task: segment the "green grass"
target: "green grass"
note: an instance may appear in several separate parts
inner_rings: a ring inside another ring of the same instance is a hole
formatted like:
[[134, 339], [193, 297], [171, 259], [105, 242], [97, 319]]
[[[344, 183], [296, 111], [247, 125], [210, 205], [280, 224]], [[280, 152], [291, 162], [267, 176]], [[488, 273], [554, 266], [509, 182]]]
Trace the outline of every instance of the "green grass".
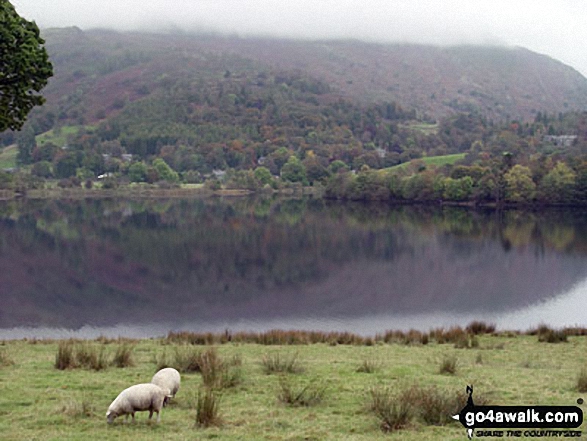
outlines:
[[[535, 335], [504, 336], [480, 335], [478, 349], [456, 349], [452, 343], [415, 345], [377, 343], [372, 346], [336, 345], [320, 343], [295, 346], [305, 366], [304, 372], [289, 377], [298, 385], [315, 384], [328, 391], [314, 406], [290, 406], [279, 401], [283, 375], [266, 375], [261, 362], [268, 350], [267, 346], [250, 343], [228, 343], [217, 347], [218, 355], [224, 360], [239, 359], [240, 382], [233, 387], [222, 390], [218, 410], [219, 425], [203, 429], [196, 425], [197, 401], [203, 378], [198, 372], [182, 374], [182, 384], [174, 400], [161, 411], [161, 424], [147, 423], [148, 412], [138, 412], [136, 424], [124, 424], [118, 418], [113, 425], [106, 425], [105, 412], [119, 392], [133, 384], [150, 381], [161, 353], [172, 354], [180, 344], [163, 339], [142, 340], [133, 345], [134, 366], [119, 368], [110, 366], [100, 371], [81, 368], [58, 370], [54, 365], [59, 342], [15, 341], [0, 342], [12, 362], [0, 366], [0, 431], [2, 440], [42, 439], [47, 440], [175, 440], [198, 439], [237, 440], [436, 440], [462, 440], [466, 438], [464, 430], [457, 422], [449, 421], [443, 425], [429, 425], [421, 418], [416, 418], [403, 428], [387, 434], [381, 430], [381, 421], [369, 408], [372, 388], [389, 388], [399, 394], [416, 386], [427, 389], [433, 387], [446, 397], [464, 391], [467, 384], [474, 384], [475, 395], [486, 397], [489, 404], [511, 405], [540, 404], [574, 405], [581, 394], [577, 389], [577, 377], [587, 364], [587, 336], [569, 336], [567, 344], [540, 343]], [[450, 356], [459, 357], [458, 369], [454, 375], [439, 374], [439, 360]], [[357, 366], [369, 359], [380, 360], [377, 370], [368, 375], [357, 373]], [[89, 344], [104, 350], [110, 359], [120, 345], [103, 341]], [[288, 351], [292, 348], [276, 345], [271, 349]], [[532, 364], [523, 363], [531, 355]], [[480, 353], [484, 363], [476, 362]]]
[[53, 129], [36, 136], [36, 141], [39, 146], [47, 142], [51, 142], [59, 147], [61, 147], [67, 144], [67, 139], [69, 135], [74, 135], [78, 133], [81, 128], [85, 128], [86, 130], [90, 130], [94, 128], [93, 126], [64, 126], [57, 132]]
[[[424, 157], [417, 159], [423, 161], [427, 165], [433, 165], [439, 167], [446, 165], [450, 165], [456, 162], [465, 158], [466, 153], [461, 153], [455, 154], [436, 156]], [[388, 171], [399, 170], [407, 167], [411, 162], [406, 162], [389, 168], [382, 169], [382, 171]]]
[[439, 133], [438, 132], [438, 128], [439, 128], [438, 124], [431, 124], [420, 122], [416, 123], [412, 123], [404, 126], [405, 128], [421, 132], [425, 135], [430, 135]]
[[0, 153], [0, 169], [12, 168], [16, 167], [16, 159], [18, 151], [16, 145], [12, 145], [3, 149]]

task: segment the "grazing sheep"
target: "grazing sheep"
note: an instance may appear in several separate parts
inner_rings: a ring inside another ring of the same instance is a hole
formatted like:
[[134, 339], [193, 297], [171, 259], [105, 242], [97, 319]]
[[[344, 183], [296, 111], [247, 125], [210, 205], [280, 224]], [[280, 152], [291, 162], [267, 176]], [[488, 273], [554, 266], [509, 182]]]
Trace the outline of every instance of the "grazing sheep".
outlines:
[[160, 370], [152, 377], [151, 383], [155, 384], [159, 386], [165, 390], [169, 391], [166, 398], [165, 397], [164, 405], [166, 405], [170, 398], [174, 397], [179, 389], [181, 380], [179, 372], [176, 369], [167, 367]]
[[160, 412], [164, 401], [167, 396], [168, 391], [152, 383], [145, 383], [132, 386], [122, 391], [112, 403], [109, 407], [106, 415], [108, 423], [112, 423], [116, 417], [125, 415], [125, 421], [128, 421], [128, 414], [132, 415], [133, 423], [135, 418], [135, 412], [150, 410], [149, 419], [152, 418], [153, 412], [157, 412], [157, 424], [160, 420]]

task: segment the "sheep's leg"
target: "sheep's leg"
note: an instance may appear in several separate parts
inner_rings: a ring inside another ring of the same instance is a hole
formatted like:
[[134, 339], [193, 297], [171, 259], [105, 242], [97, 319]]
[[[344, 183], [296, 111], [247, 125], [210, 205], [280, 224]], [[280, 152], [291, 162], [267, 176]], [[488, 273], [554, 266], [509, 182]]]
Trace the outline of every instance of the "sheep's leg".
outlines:
[[135, 423], [135, 412], [132, 412], [132, 422]]
[[150, 412], [149, 415], [149, 420], [150, 420], [152, 419], [153, 411], [151, 408], [149, 411]]
[[156, 422], [159, 423], [160, 421], [160, 411], [156, 411], [157, 413], [157, 417]]
[[128, 423], [128, 420], [129, 414], [126, 414], [125, 417], [124, 423]]

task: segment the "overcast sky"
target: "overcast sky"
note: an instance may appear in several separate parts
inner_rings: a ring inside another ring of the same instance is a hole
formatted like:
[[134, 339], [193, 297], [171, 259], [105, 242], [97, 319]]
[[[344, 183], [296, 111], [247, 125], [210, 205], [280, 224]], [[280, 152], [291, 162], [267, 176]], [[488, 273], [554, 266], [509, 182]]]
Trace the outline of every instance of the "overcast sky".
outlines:
[[587, 0], [288, 0], [179, 0], [173, 1], [151, 0], [11, 0], [21, 16], [36, 21], [41, 28], [72, 26], [88, 29], [97, 27], [124, 30], [188, 30], [214, 31], [245, 36], [253, 35], [289, 37], [312, 39], [355, 38], [367, 41], [426, 43], [443, 45], [460, 44], [494, 44], [520, 46], [551, 56], [575, 68], [587, 77]]

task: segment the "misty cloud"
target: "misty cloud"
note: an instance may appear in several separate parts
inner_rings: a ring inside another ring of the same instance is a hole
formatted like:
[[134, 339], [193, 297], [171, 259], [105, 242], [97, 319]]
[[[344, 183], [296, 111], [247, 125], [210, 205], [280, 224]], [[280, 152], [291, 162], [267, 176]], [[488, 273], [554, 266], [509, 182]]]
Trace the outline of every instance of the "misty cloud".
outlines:
[[42, 27], [78, 26], [83, 29], [99, 27], [126, 30], [217, 32], [245, 36], [273, 36], [289, 38], [320, 39], [352, 38], [368, 41], [417, 43], [443, 45], [468, 44], [483, 44], [521, 46], [548, 55], [572, 66], [587, 76], [587, 58], [585, 54], [587, 4], [582, 0], [547, 1], [543, 0], [522, 0], [514, 2], [502, 0], [401, 0], [397, 1], [375, 0], [370, 1], [346, 0], [300, 0], [293, 2], [266, 0], [182, 0], [171, 2], [155, 0], [103, 0], [99, 2], [83, 0], [12, 0], [21, 15], [36, 21]]

